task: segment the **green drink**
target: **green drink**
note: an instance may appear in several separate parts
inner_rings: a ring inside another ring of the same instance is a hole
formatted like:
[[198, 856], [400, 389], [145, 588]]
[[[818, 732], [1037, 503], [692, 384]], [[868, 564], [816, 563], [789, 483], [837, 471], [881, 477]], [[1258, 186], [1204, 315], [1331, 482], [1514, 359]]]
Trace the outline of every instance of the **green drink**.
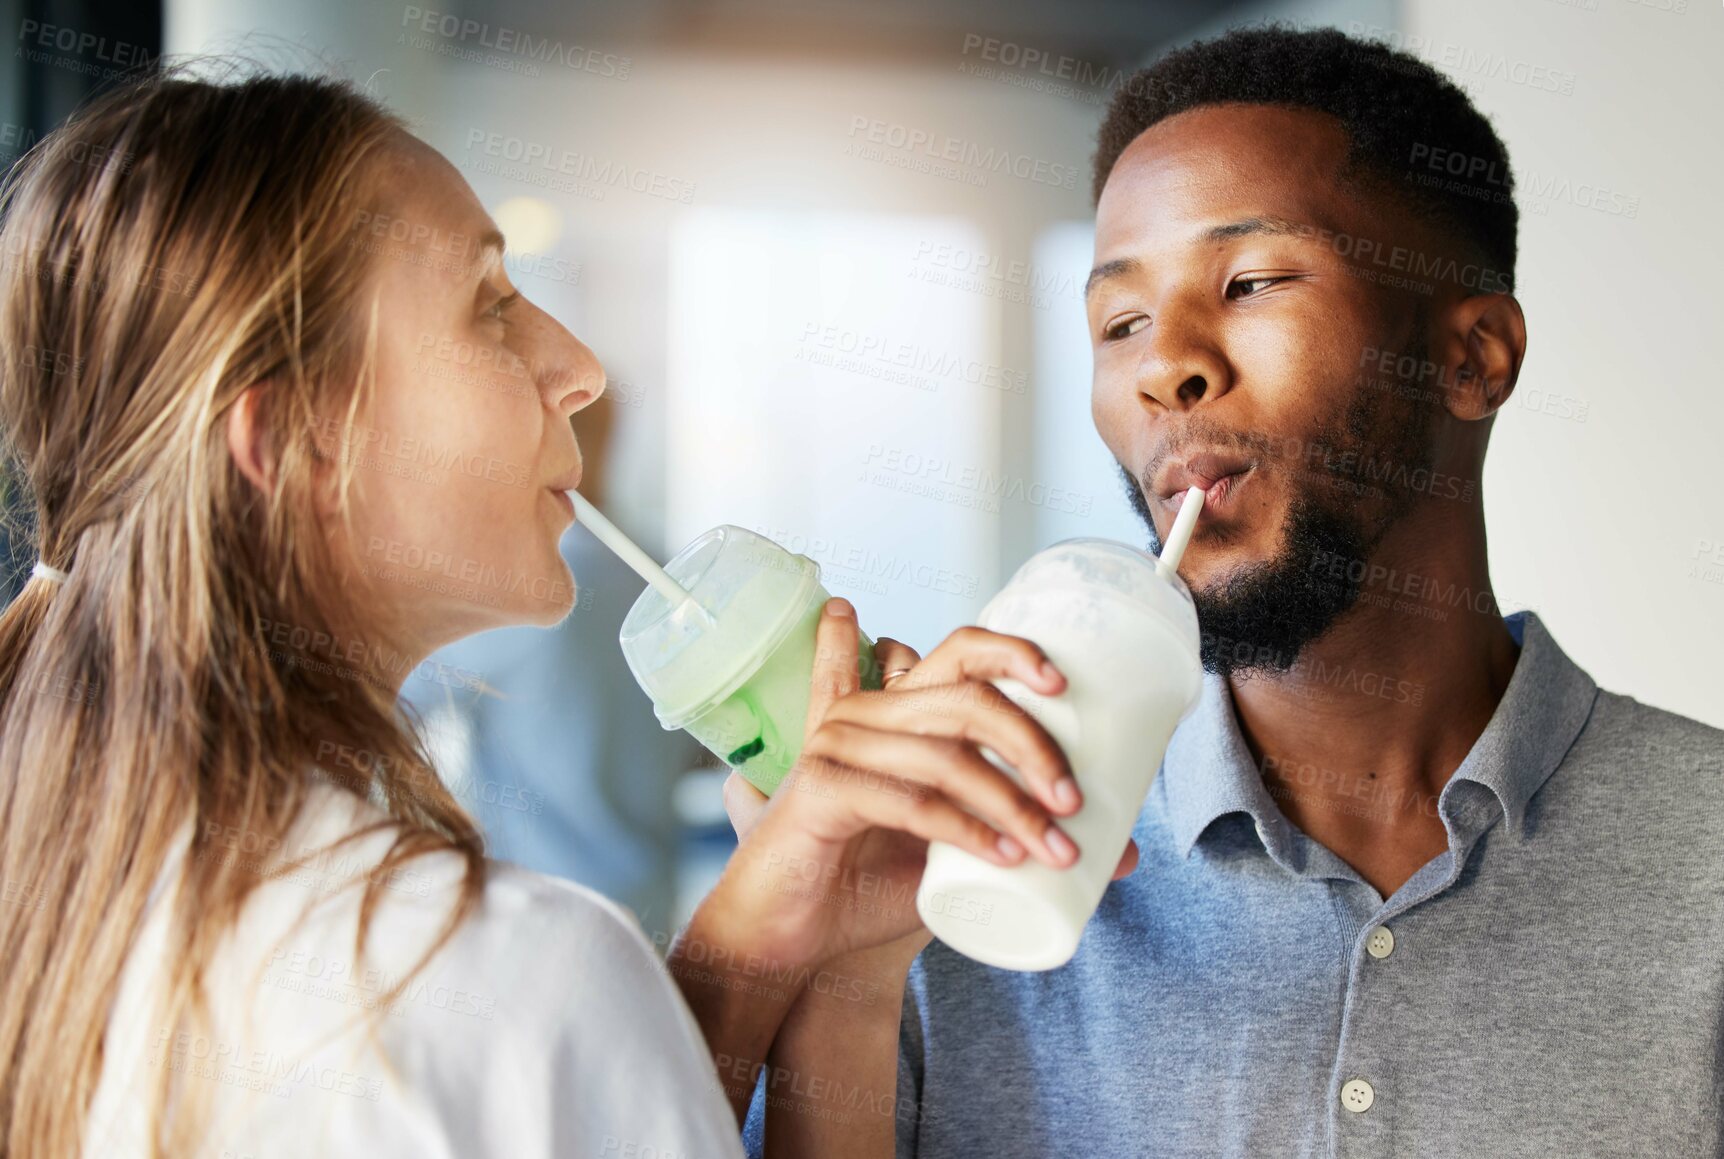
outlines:
[[[691, 597], [680, 606], [650, 585], [636, 601], [624, 621], [618, 638], [632, 673], [654, 703], [656, 716], [666, 729], [683, 728], [769, 796], [799, 758], [805, 731], [819, 617], [829, 595], [821, 584], [818, 564], [744, 528], [725, 525], [698, 536], [663, 568]], [[870, 639], [861, 638], [858, 661], [864, 687], [880, 687]]]

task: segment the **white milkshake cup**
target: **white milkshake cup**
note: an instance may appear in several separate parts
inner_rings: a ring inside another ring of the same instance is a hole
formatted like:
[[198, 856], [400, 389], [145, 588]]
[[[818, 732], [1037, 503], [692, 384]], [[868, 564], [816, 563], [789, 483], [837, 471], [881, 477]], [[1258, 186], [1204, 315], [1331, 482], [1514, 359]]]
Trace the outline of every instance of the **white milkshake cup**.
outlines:
[[[1196, 706], [1203, 685], [1197, 618], [1189, 591], [1174, 570], [1201, 505], [1202, 491], [1188, 496], [1161, 560], [1132, 547], [1104, 539], [1074, 539], [1057, 544], [1030, 558], [979, 615], [979, 626], [1034, 641], [1068, 680], [1064, 693], [1048, 698], [1009, 678], [995, 682], [1003, 693], [1041, 723], [1065, 753], [1084, 796], [1080, 811], [1058, 821], [1081, 850], [1077, 864], [1059, 870], [1030, 859], [1004, 868], [946, 843], [932, 842], [917, 898], [919, 915], [936, 937], [964, 955], [991, 966], [1022, 971], [1048, 970], [1069, 962], [1107, 887], [1178, 723]], [[1016, 773], [985, 748], [982, 754], [1020, 781]]]

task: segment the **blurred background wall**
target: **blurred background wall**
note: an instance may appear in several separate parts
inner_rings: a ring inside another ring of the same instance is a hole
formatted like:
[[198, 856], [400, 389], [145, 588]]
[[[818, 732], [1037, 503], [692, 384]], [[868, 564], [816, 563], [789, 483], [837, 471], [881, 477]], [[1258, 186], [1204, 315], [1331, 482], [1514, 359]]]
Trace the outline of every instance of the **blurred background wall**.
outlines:
[[[1088, 417], [1089, 357], [1079, 294], [1090, 263], [1089, 159], [1103, 106], [1131, 69], [1175, 44], [1249, 21], [1335, 26], [1409, 49], [1456, 77], [1493, 119], [1516, 164], [1523, 218], [1519, 275], [1532, 343], [1518, 392], [1497, 425], [1485, 481], [1497, 590], [1506, 608], [1533, 607], [1600, 684], [1724, 727], [1724, 509], [1718, 477], [1724, 398], [1710, 341], [1721, 299], [1712, 264], [1724, 250], [1717, 147], [1724, 9], [1698, 0], [1336, 0], [1238, 4], [1214, 0], [729, 0], [540, 4], [517, 0], [169, 0], [164, 6], [0, 0], [20, 43], [0, 88], [0, 116], [16, 143], [47, 129], [127, 53], [240, 52], [285, 64], [329, 63], [369, 86], [462, 169], [509, 237], [515, 282], [600, 354], [613, 385], [578, 426], [611, 517], [661, 555], [720, 521], [757, 529], [821, 563], [830, 589], [856, 602], [865, 628], [926, 649], [973, 615], [1016, 564], [1041, 545], [1075, 534], [1144, 540]], [[485, 820], [498, 853], [593, 883], [637, 909], [650, 931], [670, 930], [729, 849], [712, 771], [683, 775], [708, 759], [682, 737], [662, 734], [614, 654], [615, 627], [638, 587], [574, 528], [564, 545], [584, 589], [577, 612], [557, 632], [505, 632], [464, 642], [444, 657], [456, 671], [482, 674], [502, 695], [475, 698], [464, 680], [415, 679], [409, 687], [452, 781]], [[84, 45], [43, 28], [92, 33], [105, 47]]]

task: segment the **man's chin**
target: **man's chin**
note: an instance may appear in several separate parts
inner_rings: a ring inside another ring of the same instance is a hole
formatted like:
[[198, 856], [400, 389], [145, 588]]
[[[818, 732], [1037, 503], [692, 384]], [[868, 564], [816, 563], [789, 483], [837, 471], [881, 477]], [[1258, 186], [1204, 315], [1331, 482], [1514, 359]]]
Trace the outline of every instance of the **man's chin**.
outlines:
[[1183, 554], [1178, 571], [1181, 579], [1197, 600], [1199, 593], [1217, 594], [1273, 565], [1275, 558], [1271, 552], [1239, 542], [1237, 537], [1218, 528], [1201, 528]]
[[[1276, 520], [1278, 541], [1267, 555], [1256, 542], [1251, 528], [1231, 520], [1200, 527], [1182, 561], [1181, 574], [1191, 592], [1198, 615], [1203, 663], [1207, 670], [1225, 675], [1286, 672], [1308, 644], [1321, 636], [1356, 603], [1361, 590], [1357, 583], [1330, 578], [1332, 569], [1313, 566], [1319, 559], [1365, 559], [1377, 540], [1356, 511], [1320, 505], [1308, 495], [1295, 495]], [[1122, 466], [1121, 472], [1130, 502], [1147, 529], [1150, 547], [1158, 555], [1162, 547], [1141, 490]], [[1253, 523], [1272, 517], [1256, 516]]]
[[1313, 560], [1328, 558], [1364, 558], [1370, 548], [1365, 531], [1343, 512], [1326, 510], [1308, 502], [1296, 502], [1288, 513], [1283, 540], [1272, 557], [1227, 561], [1224, 555], [1188, 578], [1199, 620], [1202, 659], [1206, 670], [1226, 675], [1287, 672], [1307, 646], [1324, 635], [1356, 602], [1361, 589], [1356, 583], [1331, 578], [1330, 569], [1314, 569]]

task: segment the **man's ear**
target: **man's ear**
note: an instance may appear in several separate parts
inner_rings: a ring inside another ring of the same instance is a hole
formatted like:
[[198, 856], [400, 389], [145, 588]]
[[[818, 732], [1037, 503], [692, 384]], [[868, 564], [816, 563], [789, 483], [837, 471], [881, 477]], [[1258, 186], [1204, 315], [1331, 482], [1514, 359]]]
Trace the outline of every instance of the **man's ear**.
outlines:
[[264, 391], [267, 384], [259, 382], [247, 388], [228, 411], [226, 431], [229, 452], [238, 470], [267, 497], [273, 493], [275, 485], [275, 463], [271, 451], [267, 423]]
[[1507, 402], [1516, 384], [1526, 348], [1526, 323], [1518, 301], [1510, 294], [1495, 293], [1469, 297], [1455, 304], [1448, 312], [1440, 341], [1444, 365], [1453, 368], [1447, 392], [1447, 409], [1458, 419], [1474, 421], [1491, 417]]

